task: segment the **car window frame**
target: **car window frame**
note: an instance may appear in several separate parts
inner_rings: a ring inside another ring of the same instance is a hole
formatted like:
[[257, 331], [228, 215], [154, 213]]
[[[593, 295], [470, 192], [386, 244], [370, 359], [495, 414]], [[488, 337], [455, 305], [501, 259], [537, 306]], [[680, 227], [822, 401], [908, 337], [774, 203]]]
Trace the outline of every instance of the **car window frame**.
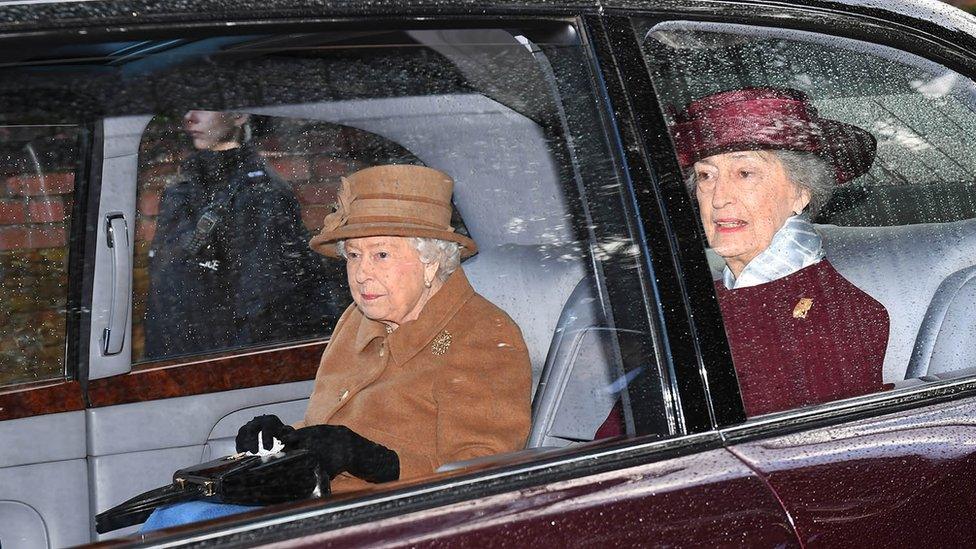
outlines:
[[92, 224], [89, 207], [93, 196], [96, 204], [99, 184], [100, 156], [93, 153], [100, 150], [101, 137], [99, 124], [80, 124], [77, 145], [79, 154], [74, 172], [74, 187], [71, 194], [73, 203], [67, 219], [69, 227], [66, 245], [67, 284], [65, 290], [64, 361], [64, 369], [61, 375], [42, 380], [21, 382], [0, 386], [0, 422], [48, 414], [84, 410], [87, 373], [86, 349], [87, 343], [83, 335], [88, 333], [86, 322], [90, 308], [87, 273], [94, 255], [93, 237], [95, 228]]
[[[414, 509], [418, 510], [485, 495], [595, 474], [676, 456], [695, 453], [720, 447], [720, 437], [711, 429], [711, 422], [687, 425], [677, 436], [660, 440], [653, 437], [614, 439], [556, 452], [550, 457], [493, 468], [488, 474], [477, 471], [461, 471], [418, 485], [383, 492], [379, 494], [297, 505], [303, 512], [293, 509], [266, 512], [256, 518], [229, 518], [215, 522], [215, 526], [194, 531], [199, 537], [184, 538], [183, 534], [154, 536], [153, 541], [230, 539], [223, 536], [251, 532], [277, 524], [281, 530], [268, 530], [268, 541], [284, 534], [294, 535], [297, 521], [312, 530], [332, 529]], [[571, 23], [581, 34], [582, 48], [591, 47], [590, 72], [595, 86], [605, 85], [607, 77], [617, 70], [611, 58], [598, 59], [608, 54], [600, 17], [584, 10], [575, 17], [555, 15], [529, 19], [511, 14], [505, 21], [508, 27], [545, 21]], [[150, 374], [167, 377], [177, 368], [161, 367], [133, 371], [121, 376], [92, 381], [88, 394], [92, 407], [146, 400], [136, 396], [148, 386]], [[431, 18], [418, 23], [417, 28], [445, 26], [500, 27], [497, 17], [466, 17], [460, 18]], [[358, 27], [373, 29], [386, 26], [402, 29], [404, 21], [386, 20], [349, 19], [328, 21], [329, 26], [346, 29]], [[282, 353], [281, 347], [269, 351], [193, 361], [180, 366], [210, 367], [218, 362], [234, 365], [266, 353]], [[611, 114], [619, 96], [593, 89], [598, 98], [602, 115], [611, 118], [609, 129], [611, 134], [619, 121]], [[273, 23], [235, 25], [235, 32], [244, 33], [256, 29], [266, 32], [308, 27], [317, 23], [282, 25]], [[658, 239], [658, 248], [644, 255], [648, 263], [671, 265], [670, 245]], [[661, 320], [661, 310], [670, 310], [659, 297], [653, 308], [643, 308], [645, 320], [656, 326]], [[668, 356], [687, 342], [673, 344], [674, 334], [683, 332], [673, 327], [660, 332], [668, 343]], [[318, 356], [324, 343], [296, 345], [301, 353]], [[140, 382], [127, 386], [109, 386], [110, 381], [123, 377], [132, 378], [143, 376]], [[621, 170], [622, 176], [635, 170], [632, 155], [625, 156]], [[619, 135], [610, 135], [609, 140], [618, 139], [616, 146], [629, 150], [635, 148]], [[670, 276], [653, 270], [645, 280], [650, 284]], [[137, 35], [145, 30], [134, 24], [125, 30], [126, 35]], [[661, 296], [652, 286], [645, 296]], [[679, 291], [680, 285], [672, 280], [671, 293]], [[640, 200], [631, 185], [630, 194], [636, 203]], [[658, 226], [641, 222], [644, 231]], [[695, 401], [682, 399], [678, 401], [683, 406]], [[190, 387], [187, 394], [200, 394]], [[166, 398], [161, 393], [152, 398]], [[90, 272], [85, 281], [91, 284]], [[702, 392], [704, 387], [699, 385], [696, 390]]]
[[[614, 46], [618, 61], [632, 67], [639, 66], [643, 69], [627, 81], [627, 91], [631, 102], [640, 106], [634, 114], [646, 138], [642, 145], [661, 181], [660, 192], [668, 203], [678, 207], [668, 221], [675, 233], [693, 227], [695, 238], [681, 240], [679, 254], [687, 280], [698, 335], [701, 341], [703, 375], [711, 379], [734, 373], [723, 324], [707, 263], [703, 266], [704, 238], [697, 220], [688, 218], [687, 212], [694, 213], [681, 177], [665, 120], [655, 94], [649, 93], [653, 86], [634, 25], [637, 19], [656, 23], [675, 20], [737, 24], [785, 30], [797, 30], [878, 44], [906, 52], [942, 65], [972, 80], [976, 80], [976, 56], [961, 49], [960, 44], [975, 43], [973, 36], [960, 32], [966, 39], [960, 40], [949, 30], [931, 32], [938, 26], [923, 24], [916, 29], [906, 23], [910, 18], [895, 17], [887, 22], [874, 18], [873, 10], [853, 7], [849, 12], [829, 11], [806, 6], [787, 6], [761, 1], [730, 5], [714, 11], [636, 8], [630, 0], [610, 0], [614, 7], [607, 10], [607, 25], [618, 39]], [[953, 379], [907, 380], [893, 390], [745, 419], [745, 414], [716, 414], [717, 428], [726, 442], [730, 444], [842, 423], [858, 418], [878, 416], [957, 399], [976, 397], [976, 370]], [[709, 396], [716, 411], [741, 398], [737, 384], [723, 385], [709, 383]], [[725, 341], [720, 352], [713, 349], [719, 339]]]

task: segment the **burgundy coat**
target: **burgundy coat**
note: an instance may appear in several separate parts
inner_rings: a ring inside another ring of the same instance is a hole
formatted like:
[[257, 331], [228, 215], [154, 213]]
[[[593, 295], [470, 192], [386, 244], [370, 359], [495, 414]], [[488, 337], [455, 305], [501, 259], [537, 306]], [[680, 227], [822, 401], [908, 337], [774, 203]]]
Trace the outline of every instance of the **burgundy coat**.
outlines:
[[746, 413], [752, 416], [801, 407], [879, 391], [883, 388], [882, 368], [889, 331], [889, 316], [880, 303], [842, 277], [826, 259], [780, 279], [761, 285], [730, 290], [720, 281], [716, 281], [716, 290]]
[[[749, 417], [876, 392], [883, 389], [882, 368], [889, 332], [889, 316], [881, 304], [841, 276], [826, 259], [780, 279], [760, 285], [730, 290], [720, 280], [716, 282], [716, 291], [746, 413]], [[622, 434], [619, 402], [595, 435], [596, 439]]]

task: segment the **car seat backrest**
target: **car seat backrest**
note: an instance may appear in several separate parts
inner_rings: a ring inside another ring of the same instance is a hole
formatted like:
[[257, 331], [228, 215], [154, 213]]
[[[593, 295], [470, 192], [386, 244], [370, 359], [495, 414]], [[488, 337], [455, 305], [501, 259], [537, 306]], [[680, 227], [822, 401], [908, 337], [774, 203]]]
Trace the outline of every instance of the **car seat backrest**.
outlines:
[[577, 283], [585, 275], [585, 267], [579, 259], [556, 246], [528, 246], [507, 244], [499, 246], [481, 248], [479, 253], [464, 263], [464, 269], [475, 290], [507, 313], [520, 328], [527, 347], [532, 366], [533, 395], [546, 361], [546, 356], [563, 307]]
[[533, 370], [532, 424], [527, 448], [564, 446], [573, 442], [591, 440], [613, 407], [619, 391], [614, 382], [619, 376], [611, 366], [618, 363], [614, 335], [606, 326], [598, 291], [581, 260], [569, 251], [550, 246], [524, 246], [508, 244], [484, 249], [465, 263], [465, 270], [476, 290], [508, 313], [521, 328], [528, 348]]
[[[838, 272], [881, 303], [887, 310], [890, 323], [889, 340], [883, 367], [883, 381], [892, 382], [920, 375], [928, 369], [920, 357], [915, 357], [915, 349], [922, 349], [926, 360], [932, 353], [924, 349], [933, 349], [940, 329], [936, 325], [943, 319], [959, 320], [963, 305], [948, 306], [954, 296], [963, 296], [968, 290], [969, 281], [962, 273], [953, 281], [948, 280], [951, 275], [976, 264], [976, 219], [943, 224], [924, 224], [888, 227], [842, 227], [823, 225], [817, 227], [823, 237], [826, 255]], [[936, 310], [929, 312], [931, 302]]]
[[564, 446], [572, 442], [592, 440], [595, 432], [606, 419], [618, 397], [619, 390], [613, 382], [617, 372], [610, 366], [618, 363], [614, 335], [607, 327], [592, 279], [583, 278], [576, 286], [566, 302], [555, 329], [533, 405], [533, 423], [527, 446], [531, 448], [540, 447]]
[[967, 267], [954, 273], [944, 280], [937, 290], [922, 322], [906, 378], [943, 374], [976, 366], [976, 345], [972, 345], [976, 338], [976, 267]]

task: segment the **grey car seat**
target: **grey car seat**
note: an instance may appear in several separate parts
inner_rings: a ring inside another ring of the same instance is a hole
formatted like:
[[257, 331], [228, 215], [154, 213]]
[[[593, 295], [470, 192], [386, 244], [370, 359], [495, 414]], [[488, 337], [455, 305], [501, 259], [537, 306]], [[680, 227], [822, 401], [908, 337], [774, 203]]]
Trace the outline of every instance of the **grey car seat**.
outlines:
[[[889, 340], [883, 367], [883, 381], [892, 382], [919, 376], [929, 369], [922, 361], [933, 354], [925, 350], [934, 348], [934, 337], [940, 333], [935, 321], [939, 318], [948, 318], [956, 322], [968, 284], [963, 282], [967, 275], [953, 275], [976, 264], [976, 219], [943, 224], [924, 224], [888, 227], [842, 227], [823, 225], [817, 227], [823, 236], [827, 257], [839, 273], [880, 302], [888, 311], [890, 323]], [[959, 304], [949, 308], [950, 295]], [[959, 276], [953, 281], [948, 280], [953, 276]]]
[[976, 313], [976, 267], [969, 267], [960, 270], [947, 277], [938, 288], [922, 322], [906, 378], [910, 378], [943, 374], [976, 366]]
[[585, 274], [585, 266], [556, 246], [505, 244], [491, 247], [483, 246], [479, 253], [464, 263], [464, 269], [475, 290], [507, 313], [520, 328], [529, 353], [532, 366], [533, 388], [537, 385], [546, 360], [546, 354], [562, 308], [576, 284]]
[[576, 283], [558, 316], [534, 395], [532, 410], [532, 424], [525, 450], [503, 455], [488, 456], [442, 465], [437, 471], [442, 472], [532, 456], [576, 442], [593, 440], [595, 432], [607, 417], [616, 400], [619, 389], [614, 383], [615, 371], [610, 365], [616, 364], [613, 335], [607, 327], [592, 279], [585, 277]]
[[527, 447], [564, 446], [572, 442], [592, 440], [594, 434], [607, 417], [618, 397], [619, 388], [613, 383], [617, 373], [611, 365], [617, 364], [614, 335], [606, 324], [592, 279], [584, 278], [576, 286], [562, 310], [552, 340], [533, 403], [532, 426]]
[[575, 440], [591, 440], [594, 433], [613, 405], [615, 396], [604, 392], [610, 378], [607, 339], [596, 291], [577, 252], [555, 246], [507, 244], [483, 249], [465, 264], [465, 271], [477, 291], [507, 312], [520, 327], [529, 352], [533, 373], [533, 402], [532, 425], [525, 451], [498, 456], [488, 456], [442, 465], [440, 472], [502, 461], [523, 455], [534, 455], [549, 447], [566, 445]]

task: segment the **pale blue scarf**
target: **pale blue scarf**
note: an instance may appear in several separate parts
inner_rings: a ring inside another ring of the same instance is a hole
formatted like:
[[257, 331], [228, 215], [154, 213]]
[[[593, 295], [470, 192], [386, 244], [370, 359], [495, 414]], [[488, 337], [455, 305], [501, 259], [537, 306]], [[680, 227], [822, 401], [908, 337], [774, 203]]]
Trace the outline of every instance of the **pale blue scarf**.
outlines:
[[824, 253], [821, 236], [817, 233], [813, 225], [801, 214], [789, 218], [773, 237], [769, 246], [749, 262], [736, 279], [727, 265], [723, 272], [723, 282], [727, 289], [743, 288], [768, 283], [793, 273], [818, 262], [824, 258]]

